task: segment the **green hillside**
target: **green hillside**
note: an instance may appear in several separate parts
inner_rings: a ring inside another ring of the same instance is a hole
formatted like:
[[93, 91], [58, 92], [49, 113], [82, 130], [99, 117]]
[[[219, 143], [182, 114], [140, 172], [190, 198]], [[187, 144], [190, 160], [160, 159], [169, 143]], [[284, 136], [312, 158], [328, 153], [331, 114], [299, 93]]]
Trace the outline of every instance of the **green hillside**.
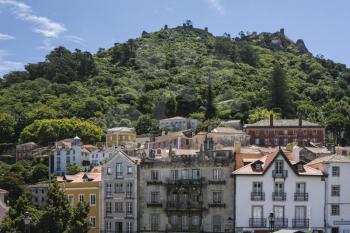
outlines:
[[[138, 132], [143, 133], [155, 130], [155, 119], [180, 115], [203, 119], [205, 110], [209, 76], [213, 87], [218, 119], [242, 119], [245, 123], [252, 113], [266, 109], [273, 110], [285, 118], [300, 117], [324, 124], [339, 139], [339, 143], [345, 144], [350, 132], [349, 116], [350, 110], [350, 71], [343, 65], [309, 53], [302, 40], [294, 42], [284, 35], [284, 31], [273, 33], [253, 33], [246, 35], [242, 32], [238, 38], [232, 38], [227, 34], [220, 36], [214, 36], [205, 29], [193, 28], [192, 23], [188, 22], [182, 26], [169, 29], [165, 27], [159, 31], [150, 33], [144, 31], [140, 37], [114, 46], [108, 49], [100, 49], [95, 55], [77, 50], [72, 52], [62, 47], [57, 48], [48, 54], [45, 61], [34, 64], [27, 64], [25, 72], [13, 72], [5, 75], [0, 85], [0, 142], [17, 142], [24, 128], [39, 119], [76, 118], [94, 123], [104, 129], [116, 126], [137, 126]], [[277, 75], [277, 79], [285, 73], [287, 86], [277, 86], [285, 91], [285, 97], [275, 102], [273, 96], [273, 69], [282, 68]], [[39, 134], [55, 134], [56, 128], [52, 126], [52, 132], [46, 132], [40, 121], [25, 130], [20, 141], [32, 140]], [[60, 134], [53, 137], [49, 135], [52, 140], [65, 135]], [[40, 124], [43, 128], [38, 130]]]

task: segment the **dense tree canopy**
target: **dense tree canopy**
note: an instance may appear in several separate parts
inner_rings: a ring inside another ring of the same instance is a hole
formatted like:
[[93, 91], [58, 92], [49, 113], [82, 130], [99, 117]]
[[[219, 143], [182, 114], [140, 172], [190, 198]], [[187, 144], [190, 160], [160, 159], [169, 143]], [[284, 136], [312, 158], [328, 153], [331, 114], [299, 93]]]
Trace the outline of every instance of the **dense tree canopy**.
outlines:
[[[276, 112], [280, 111], [283, 118], [295, 118], [301, 116], [306, 119], [321, 123], [334, 133], [340, 143], [347, 144], [346, 135], [350, 135], [350, 126], [343, 122], [341, 126], [336, 122], [340, 119], [347, 119], [348, 115], [336, 103], [341, 101], [343, 106], [350, 106], [350, 72], [345, 65], [309, 53], [302, 40], [294, 42], [284, 35], [283, 31], [272, 33], [240, 33], [236, 38], [226, 33], [222, 36], [214, 36], [206, 30], [195, 28], [191, 22], [175, 28], [165, 27], [155, 33], [144, 32], [140, 38], [131, 39], [124, 43], [116, 43], [112, 48], [99, 50], [96, 55], [77, 50], [72, 52], [60, 46], [49, 53], [44, 61], [26, 66], [26, 71], [8, 73], [0, 83], [0, 112], [5, 115], [0, 115], [0, 124], [4, 125], [4, 133], [0, 131], [0, 142], [17, 141], [22, 133], [21, 140], [39, 140], [46, 142], [43, 137], [50, 136], [49, 140], [55, 139], [55, 135], [46, 131], [39, 137], [34, 127], [41, 127], [34, 121], [40, 119], [51, 128], [52, 124], [44, 121], [48, 119], [75, 118], [91, 122], [104, 129], [120, 125], [121, 119], [129, 119], [131, 125], [138, 125], [139, 132], [149, 132], [141, 122], [145, 115], [154, 120], [169, 116], [191, 116], [204, 120], [207, 100], [207, 88], [206, 73], [211, 77], [218, 118], [224, 119], [239, 119], [246, 123], [250, 114], [257, 108], [262, 108]], [[330, 115], [330, 111], [339, 111], [341, 116]], [[11, 136], [5, 139], [4, 134]]]

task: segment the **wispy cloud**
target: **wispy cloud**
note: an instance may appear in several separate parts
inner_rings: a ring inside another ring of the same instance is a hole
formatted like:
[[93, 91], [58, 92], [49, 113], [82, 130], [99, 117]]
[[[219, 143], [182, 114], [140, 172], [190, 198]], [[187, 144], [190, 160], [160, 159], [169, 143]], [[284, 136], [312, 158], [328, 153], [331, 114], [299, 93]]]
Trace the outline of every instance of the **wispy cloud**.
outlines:
[[48, 38], [55, 38], [59, 36], [62, 32], [66, 31], [66, 29], [63, 24], [55, 22], [47, 17], [35, 15], [32, 10], [31, 6], [28, 5], [22, 2], [13, 0], [0, 0], [0, 4], [11, 7], [13, 9], [13, 13], [20, 19], [26, 21], [31, 22], [35, 24], [34, 31]]
[[210, 6], [211, 7], [216, 10], [219, 14], [224, 15], [225, 13], [225, 12], [222, 5], [221, 4], [220, 0], [206, 0]]
[[11, 55], [5, 50], [1, 50], [0, 48], [0, 77], [1, 77], [5, 74], [11, 71], [18, 70], [23, 70], [24, 68], [24, 63], [13, 61], [8, 60], [7, 57], [9, 55]]
[[78, 36], [70, 35], [65, 35], [67, 36], [63, 36], [63, 38], [65, 41], [74, 42], [72, 43], [82, 44], [84, 40], [84, 39]]
[[55, 46], [53, 45], [50, 39], [46, 39], [42, 42], [44, 43], [38, 48], [49, 51], [53, 50]]
[[7, 34], [4, 34], [0, 33], [0, 40], [11, 40], [15, 39], [15, 37]]

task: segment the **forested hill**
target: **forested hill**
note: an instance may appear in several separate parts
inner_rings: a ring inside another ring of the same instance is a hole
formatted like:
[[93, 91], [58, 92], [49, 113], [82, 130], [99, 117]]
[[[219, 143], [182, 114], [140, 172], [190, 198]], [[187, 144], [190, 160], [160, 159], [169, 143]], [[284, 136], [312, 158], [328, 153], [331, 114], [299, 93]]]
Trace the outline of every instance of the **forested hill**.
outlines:
[[[206, 106], [209, 78], [212, 84], [218, 119], [241, 119], [246, 123], [250, 116], [272, 109], [280, 113], [282, 117], [300, 117], [322, 123], [338, 136], [344, 130], [346, 138], [350, 129], [348, 117], [350, 112], [350, 72], [345, 65], [328, 60], [320, 56], [316, 57], [309, 53], [302, 40], [293, 41], [286, 36], [283, 30], [273, 33], [240, 33], [238, 37], [232, 39], [230, 35], [214, 36], [206, 29], [194, 28], [189, 21], [182, 26], [170, 29], [166, 26], [157, 32], [149, 33], [144, 31], [139, 38], [129, 40], [125, 43], [117, 43], [110, 49], [101, 49], [95, 54], [79, 51], [70, 51], [62, 47], [57, 48], [47, 55], [45, 61], [26, 65], [26, 71], [12, 72], [4, 76], [0, 88], [0, 142], [17, 142], [23, 130], [21, 141], [35, 140], [40, 133], [42, 138], [58, 139], [67, 135], [56, 133], [59, 124], [65, 124], [66, 129], [75, 124], [83, 124], [85, 120], [95, 123], [103, 129], [120, 125], [127, 126], [136, 125], [139, 133], [147, 133], [153, 129], [157, 123], [153, 120], [178, 115], [203, 119]], [[40, 119], [61, 119], [66, 117], [71, 121], [57, 120], [53, 123], [49, 121], [34, 121]], [[77, 123], [73, 117], [84, 121]], [[45, 129], [46, 124], [50, 124], [50, 130]], [[90, 132], [100, 132], [94, 128]]]

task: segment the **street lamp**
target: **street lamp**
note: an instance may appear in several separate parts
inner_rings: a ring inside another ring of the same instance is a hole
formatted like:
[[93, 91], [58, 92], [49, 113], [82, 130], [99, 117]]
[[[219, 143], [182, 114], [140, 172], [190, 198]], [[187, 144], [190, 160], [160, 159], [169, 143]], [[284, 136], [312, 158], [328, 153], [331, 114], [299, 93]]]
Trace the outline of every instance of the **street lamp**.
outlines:
[[274, 229], [274, 224], [275, 220], [274, 217], [274, 213], [270, 213], [268, 218], [269, 222], [270, 233], [272, 233]]
[[27, 210], [24, 214], [25, 231], [25, 233], [30, 233], [30, 223], [31, 219], [30, 215], [28, 211]]

